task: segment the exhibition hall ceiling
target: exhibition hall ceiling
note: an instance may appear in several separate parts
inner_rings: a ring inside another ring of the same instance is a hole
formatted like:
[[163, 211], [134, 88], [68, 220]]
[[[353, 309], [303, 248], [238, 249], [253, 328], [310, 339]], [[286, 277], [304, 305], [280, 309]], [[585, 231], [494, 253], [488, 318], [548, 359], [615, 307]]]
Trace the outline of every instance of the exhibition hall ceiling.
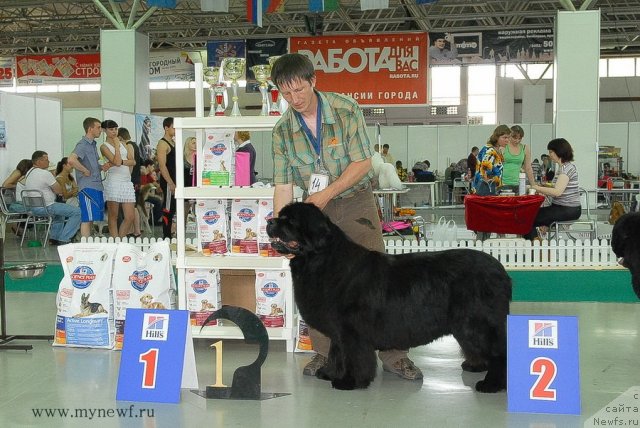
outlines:
[[[199, 0], [178, 0], [176, 9], [149, 10], [145, 0], [86, 0], [72, 1], [30, 0], [0, 0], [0, 55], [35, 54], [69, 52], [95, 52], [99, 50], [100, 29], [116, 29], [114, 23], [104, 15], [102, 8], [118, 18], [125, 24], [139, 25], [138, 30], [150, 36], [150, 50], [204, 50], [207, 41], [215, 40], [346, 34], [361, 34], [416, 31], [445, 32], [470, 32], [482, 30], [522, 29], [553, 26], [556, 10], [601, 10], [601, 51], [603, 56], [640, 53], [640, 0], [484, 0], [437, 0], [434, 4], [416, 5], [415, 0], [389, 0], [389, 8], [360, 11], [360, 0], [338, 0], [339, 8], [332, 12], [314, 13], [308, 11], [308, 0], [284, 0], [283, 12], [264, 15], [262, 28], [252, 25], [246, 18], [247, 0], [229, 0], [229, 13], [202, 12]], [[135, 12], [130, 19], [132, 8]]]

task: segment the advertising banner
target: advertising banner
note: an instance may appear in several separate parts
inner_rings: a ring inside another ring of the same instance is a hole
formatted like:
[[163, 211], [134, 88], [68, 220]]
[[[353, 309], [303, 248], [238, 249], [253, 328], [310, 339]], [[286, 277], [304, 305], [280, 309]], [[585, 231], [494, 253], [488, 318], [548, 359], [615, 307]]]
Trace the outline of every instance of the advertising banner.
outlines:
[[94, 81], [100, 78], [100, 53], [92, 54], [72, 54], [16, 56], [16, 68], [18, 84], [27, 85], [71, 83], [81, 83], [84, 81]]
[[427, 33], [400, 33], [398, 34], [383, 34], [305, 37], [294, 37], [290, 39], [290, 51], [304, 54], [310, 58], [316, 71], [318, 89], [346, 94], [357, 100], [360, 105], [390, 106], [395, 105], [427, 105]]
[[[166, 81], [191, 81], [195, 80], [194, 64], [189, 52], [181, 51], [170, 51], [168, 52], [157, 52], [149, 53], [149, 78], [151, 82]], [[192, 54], [198, 55], [196, 52]]]
[[466, 33], [429, 33], [429, 66], [460, 64], [552, 63], [554, 56], [554, 31], [552, 27], [546, 28], [515, 29]]
[[245, 58], [245, 40], [231, 40], [229, 41], [211, 41], [207, 42], [207, 66], [220, 66], [223, 58], [230, 57]]
[[246, 49], [246, 59], [247, 79], [246, 92], [259, 92], [258, 83], [255, 78], [251, 67], [255, 65], [268, 64], [268, 59], [269, 57], [282, 55], [287, 53], [287, 38], [271, 38], [267, 39], [251, 39], [247, 40]]
[[13, 86], [13, 77], [15, 77], [14, 72], [15, 68], [14, 67], [14, 57], [9, 58], [5, 57], [6, 58], [0, 58], [0, 87], [9, 87]]

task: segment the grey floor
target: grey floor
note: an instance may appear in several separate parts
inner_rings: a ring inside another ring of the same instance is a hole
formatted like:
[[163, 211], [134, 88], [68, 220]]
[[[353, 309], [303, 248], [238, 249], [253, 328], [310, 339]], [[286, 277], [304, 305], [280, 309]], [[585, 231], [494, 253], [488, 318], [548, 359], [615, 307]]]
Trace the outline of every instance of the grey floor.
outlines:
[[[446, 337], [430, 345], [410, 350], [410, 356], [425, 374], [424, 380], [409, 382], [378, 369], [378, 376], [369, 389], [348, 392], [332, 390], [329, 383], [301, 375], [302, 368], [309, 358], [308, 354], [285, 353], [284, 343], [273, 342], [262, 372], [262, 391], [290, 394], [265, 401], [208, 400], [183, 389], [180, 405], [169, 404], [117, 402], [115, 398], [120, 356], [119, 352], [102, 350], [53, 348], [47, 341], [21, 341], [34, 345], [33, 351], [0, 351], [0, 427], [36, 426], [165, 427], [205, 426], [222, 427], [406, 427], [419, 425], [429, 427], [573, 427], [594, 426], [590, 418], [630, 388], [640, 386], [639, 349], [640, 305], [604, 303], [546, 303], [514, 302], [511, 308], [513, 314], [575, 315], [579, 317], [582, 413], [578, 416], [507, 413], [507, 393], [481, 394], [474, 392], [473, 386], [484, 374], [462, 373], [458, 344], [451, 338]], [[13, 293], [7, 296], [8, 334], [52, 334], [55, 317], [55, 293]], [[228, 384], [236, 367], [253, 361], [257, 348], [238, 342], [225, 343], [223, 378]], [[209, 347], [214, 341], [198, 339], [195, 344], [199, 384], [201, 389], [214, 382], [214, 354]], [[8, 261], [57, 260], [55, 249], [21, 248], [9, 236], [6, 254]], [[141, 410], [144, 417], [107, 417], [90, 419], [75, 411], [129, 409], [132, 404], [136, 416]], [[640, 413], [629, 414], [605, 413], [606, 420], [614, 421], [614, 417], [630, 417], [625, 426], [640, 426]], [[76, 416], [35, 416], [38, 409], [68, 409]]]

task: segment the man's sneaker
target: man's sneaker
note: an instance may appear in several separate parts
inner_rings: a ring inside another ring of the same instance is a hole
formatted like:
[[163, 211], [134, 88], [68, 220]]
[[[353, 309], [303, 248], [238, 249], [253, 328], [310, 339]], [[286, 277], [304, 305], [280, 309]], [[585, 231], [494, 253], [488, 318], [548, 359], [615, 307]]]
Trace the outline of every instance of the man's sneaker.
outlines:
[[421, 371], [410, 359], [405, 357], [397, 361], [391, 365], [383, 364], [383, 370], [389, 372], [393, 373], [399, 376], [404, 379], [409, 380], [419, 380], [423, 378], [423, 375]]
[[328, 359], [320, 354], [316, 353], [309, 363], [304, 367], [303, 371], [303, 375], [310, 376], [315, 376], [318, 370], [326, 365], [328, 361]]

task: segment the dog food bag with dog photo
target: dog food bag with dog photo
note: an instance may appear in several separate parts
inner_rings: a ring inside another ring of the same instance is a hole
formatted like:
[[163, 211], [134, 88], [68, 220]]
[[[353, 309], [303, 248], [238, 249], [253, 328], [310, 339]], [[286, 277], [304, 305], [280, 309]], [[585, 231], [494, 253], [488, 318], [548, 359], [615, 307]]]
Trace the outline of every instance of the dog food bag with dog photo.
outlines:
[[301, 316], [298, 316], [298, 326], [296, 334], [296, 344], [294, 352], [313, 352], [313, 347], [311, 338], [309, 332], [309, 328], [305, 321], [303, 320]]
[[57, 298], [57, 310], [54, 346], [84, 347], [112, 349], [114, 345], [114, 331], [111, 281], [116, 244], [69, 244], [57, 247], [64, 274], [59, 286]]
[[258, 219], [258, 239], [259, 255], [265, 257], [276, 257], [280, 255], [272, 248], [269, 236], [266, 231], [267, 223], [273, 216], [273, 199], [265, 199], [263, 200], [259, 200]]
[[[185, 274], [187, 308], [190, 312], [190, 324], [193, 326], [202, 326], [210, 314], [221, 307], [221, 294], [219, 273], [217, 269], [186, 269]], [[217, 325], [218, 320], [214, 320], [207, 325]]]
[[126, 308], [155, 309], [171, 309], [175, 293], [175, 281], [171, 264], [171, 252], [167, 241], [161, 241], [151, 245], [146, 252], [131, 244], [119, 243], [115, 258], [115, 264], [113, 276], [114, 300], [116, 339], [115, 350], [121, 350], [123, 345]]
[[285, 324], [285, 298], [284, 293], [287, 283], [291, 282], [290, 270], [256, 270], [256, 314], [261, 320], [266, 327], [283, 327]]
[[257, 234], [259, 225], [258, 218], [258, 200], [239, 200], [237, 199], [232, 201], [231, 216], [231, 242], [232, 254], [241, 254], [258, 255], [258, 241]]
[[207, 129], [205, 132], [205, 140], [203, 144], [203, 148], [202, 165], [200, 169], [202, 172], [202, 181], [203, 185], [225, 186], [229, 186], [233, 183], [232, 164], [235, 131], [227, 129]]
[[204, 255], [223, 254], [228, 253], [228, 223], [227, 216], [226, 201], [217, 199], [213, 200], [196, 200], [196, 215], [198, 227], [198, 235], [199, 249]]

